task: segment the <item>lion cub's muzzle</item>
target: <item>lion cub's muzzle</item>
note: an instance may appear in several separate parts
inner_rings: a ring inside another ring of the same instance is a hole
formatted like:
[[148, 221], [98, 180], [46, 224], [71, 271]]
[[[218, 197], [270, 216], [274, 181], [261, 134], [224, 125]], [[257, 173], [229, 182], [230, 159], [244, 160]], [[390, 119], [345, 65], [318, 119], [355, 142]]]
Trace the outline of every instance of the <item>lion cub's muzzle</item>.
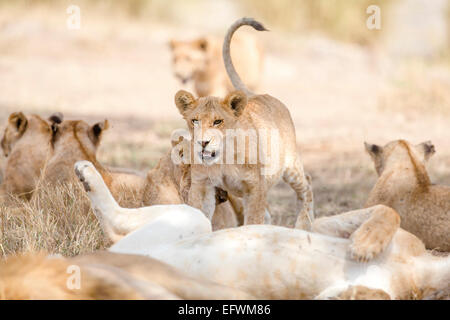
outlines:
[[220, 150], [216, 150], [213, 148], [211, 148], [210, 141], [197, 141], [198, 145], [198, 147], [200, 150], [198, 153], [200, 159], [205, 163], [212, 162], [217, 159], [220, 154]]
[[183, 85], [187, 84], [192, 78], [191, 76], [184, 76], [179, 74], [175, 74], [177, 78], [181, 81]]

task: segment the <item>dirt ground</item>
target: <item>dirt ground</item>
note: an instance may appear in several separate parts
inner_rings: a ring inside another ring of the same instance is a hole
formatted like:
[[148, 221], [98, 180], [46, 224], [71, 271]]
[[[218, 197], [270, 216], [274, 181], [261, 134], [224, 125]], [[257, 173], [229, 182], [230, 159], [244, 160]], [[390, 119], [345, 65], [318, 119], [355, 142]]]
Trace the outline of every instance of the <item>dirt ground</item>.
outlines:
[[[448, 66], [431, 64], [417, 59], [394, 59], [386, 55], [382, 48], [367, 48], [333, 41], [317, 34], [286, 35], [269, 26], [272, 32], [258, 34], [266, 50], [265, 72], [262, 85], [258, 92], [271, 94], [285, 103], [291, 112], [296, 128], [298, 147], [306, 170], [313, 176], [316, 216], [333, 214], [362, 207], [377, 177], [369, 156], [364, 151], [363, 141], [382, 144], [401, 137], [417, 144], [430, 139], [435, 144], [437, 152], [427, 165], [433, 182], [450, 184], [450, 99], [450, 72]], [[0, 127], [2, 131], [9, 113], [19, 111], [47, 116], [55, 111], [62, 111], [67, 119], [81, 118], [92, 122], [108, 118], [113, 127], [105, 134], [98, 159], [105, 164], [147, 171], [170, 147], [169, 138], [172, 130], [185, 126], [173, 102], [174, 93], [183, 86], [172, 77], [170, 50], [167, 43], [173, 37], [187, 38], [206, 33], [207, 29], [179, 27], [140, 22], [133, 23], [107, 22], [86, 17], [81, 30], [70, 31], [65, 27], [64, 16], [45, 20], [38, 14], [25, 17], [0, 15]], [[274, 224], [292, 226], [294, 222], [294, 194], [287, 185], [280, 183], [270, 193], [269, 198]], [[227, 26], [223, 25], [216, 33], [225, 33]]]

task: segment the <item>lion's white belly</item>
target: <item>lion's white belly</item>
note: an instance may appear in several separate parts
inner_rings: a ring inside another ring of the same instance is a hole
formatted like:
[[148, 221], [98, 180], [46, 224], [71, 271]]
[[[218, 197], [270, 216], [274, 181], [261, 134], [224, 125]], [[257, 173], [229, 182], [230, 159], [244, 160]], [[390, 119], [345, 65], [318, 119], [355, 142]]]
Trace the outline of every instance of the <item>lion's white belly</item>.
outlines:
[[[380, 266], [380, 260], [376, 259], [373, 263], [377, 267], [371, 267], [372, 263], [364, 264], [352, 261], [347, 258], [348, 240], [281, 227], [261, 225], [252, 225], [193, 236], [180, 241], [154, 246], [150, 243], [145, 246], [143, 237], [139, 240], [140, 250], [127, 246], [126, 237], [110, 249], [116, 252], [142, 254], [161, 260], [191, 275], [241, 289], [263, 299], [307, 299], [314, 298], [324, 290], [336, 286], [352, 284], [370, 285], [370, 287], [388, 289], [389, 281], [385, 284], [370, 284], [370, 279], [377, 279], [380, 272], [387, 272]], [[370, 277], [370, 273], [377, 273], [377, 277]]]

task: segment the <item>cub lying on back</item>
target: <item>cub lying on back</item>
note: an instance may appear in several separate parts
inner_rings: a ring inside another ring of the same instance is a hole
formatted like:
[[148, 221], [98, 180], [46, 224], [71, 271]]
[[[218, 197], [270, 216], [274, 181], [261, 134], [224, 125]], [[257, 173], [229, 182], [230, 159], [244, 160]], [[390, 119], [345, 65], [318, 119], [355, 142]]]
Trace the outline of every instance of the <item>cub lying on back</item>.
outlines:
[[430, 141], [414, 146], [403, 140], [397, 140], [389, 143], [383, 147], [372, 144], [365, 144], [367, 151], [373, 159], [379, 178], [372, 190], [366, 203], [366, 208], [379, 204], [383, 204], [396, 210], [401, 215], [401, 227], [419, 237], [425, 244], [428, 249], [435, 249], [445, 251], [450, 251], [450, 186], [432, 185], [424, 164], [435, 152], [434, 146]]
[[[224, 58], [226, 69], [236, 90], [223, 98], [209, 96], [195, 99], [192, 94], [182, 90], [175, 95], [175, 104], [186, 121], [192, 137], [192, 151], [195, 161], [191, 165], [191, 185], [188, 204], [202, 210], [211, 220], [215, 206], [215, 188], [219, 187], [234, 196], [242, 197], [244, 202], [244, 224], [263, 224], [267, 202], [266, 196], [269, 189], [282, 178], [296, 191], [299, 214], [298, 227], [309, 229], [313, 218], [313, 205], [311, 187], [305, 175], [302, 164], [297, 154], [295, 129], [288, 109], [277, 99], [269, 95], [254, 95], [244, 85], [237, 74], [231, 61], [229, 50], [232, 35], [241, 25], [249, 25], [258, 30], [266, 30], [260, 23], [251, 19], [244, 18], [234, 23], [230, 28], [224, 42]], [[247, 133], [254, 134], [260, 151], [255, 158], [251, 158], [248, 139], [245, 145], [232, 150], [227, 155], [226, 152], [232, 148], [223, 148], [223, 142], [234, 134]], [[261, 149], [267, 141], [268, 149]], [[237, 159], [243, 160], [240, 164]]]
[[[206, 96], [210, 95], [223, 96], [232, 91], [233, 87], [226, 73], [221, 56], [222, 42], [222, 38], [210, 36], [189, 41], [181, 41], [171, 40], [170, 45], [173, 55], [173, 67], [175, 76], [183, 83], [193, 80], [195, 91], [198, 96]], [[231, 54], [236, 64], [237, 69], [242, 76], [244, 80], [252, 90], [256, 90], [262, 76], [263, 60], [263, 52], [262, 47], [254, 36], [245, 33], [236, 38]]]

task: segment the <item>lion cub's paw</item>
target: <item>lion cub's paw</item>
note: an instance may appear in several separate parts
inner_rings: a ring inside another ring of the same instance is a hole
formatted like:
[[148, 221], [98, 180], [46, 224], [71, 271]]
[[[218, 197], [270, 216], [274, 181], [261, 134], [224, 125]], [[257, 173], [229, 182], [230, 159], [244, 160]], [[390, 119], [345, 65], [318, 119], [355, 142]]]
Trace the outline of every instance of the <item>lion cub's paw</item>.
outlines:
[[379, 254], [384, 251], [390, 242], [392, 238], [387, 235], [385, 231], [374, 228], [368, 227], [363, 227], [358, 229], [352, 234], [350, 238], [351, 242], [349, 249], [352, 260], [353, 259], [360, 262], [367, 262], [374, 258]]
[[374, 289], [365, 287], [363, 286], [357, 285], [355, 286], [350, 286], [345, 290], [338, 295], [336, 299], [343, 300], [391, 300], [390, 295], [384, 291], [379, 289]]

